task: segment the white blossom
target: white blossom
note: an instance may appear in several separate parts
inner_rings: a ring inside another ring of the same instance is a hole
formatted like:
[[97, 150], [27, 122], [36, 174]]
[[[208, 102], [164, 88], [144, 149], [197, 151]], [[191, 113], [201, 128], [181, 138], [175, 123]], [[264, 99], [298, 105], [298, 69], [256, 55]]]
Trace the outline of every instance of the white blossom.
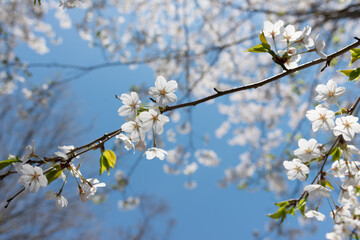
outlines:
[[309, 168], [305, 165], [302, 163], [300, 159], [298, 159], [296, 158], [291, 161], [285, 161], [284, 160], [283, 165], [287, 171], [287, 175], [289, 180], [294, 180], [297, 178], [301, 181], [307, 180], [306, 179], [307, 174], [309, 174]]
[[306, 218], [314, 218], [314, 217], [319, 221], [324, 221], [325, 219], [325, 215], [317, 211], [313, 210], [310, 210], [306, 212], [305, 215]]
[[323, 52], [323, 50], [325, 46], [325, 42], [322, 40], [318, 40], [319, 34], [318, 34], [315, 39], [315, 50], [316, 52], [321, 58], [326, 59], [327, 59], [327, 55]]
[[330, 197], [330, 190], [318, 184], [313, 184], [306, 186], [304, 189], [304, 191], [308, 192], [310, 196], [314, 196], [315, 197], [317, 196], [328, 197], [326, 198]]
[[310, 26], [306, 26], [303, 31], [301, 35], [297, 41], [298, 41], [304, 44], [305, 48], [309, 50], [310, 48], [310, 47], [314, 46], [314, 42], [312, 38], [310, 36], [311, 31], [311, 27]]
[[354, 138], [355, 134], [356, 133], [360, 133], [360, 125], [358, 122], [358, 117], [356, 117], [349, 115], [351, 116], [341, 117], [336, 119], [336, 126], [333, 131], [335, 136], [338, 136], [342, 134], [343, 137], [345, 141], [350, 141]]
[[51, 200], [55, 200], [55, 204], [58, 209], [62, 208], [67, 207], [68, 203], [67, 199], [60, 194], [58, 194], [52, 191], [48, 191], [46, 194], [46, 199]]
[[270, 21], [266, 21], [264, 22], [263, 31], [265, 36], [268, 37], [274, 38], [275, 36], [280, 35], [282, 34], [284, 30], [283, 25], [284, 25], [283, 21], [279, 20], [274, 24]]
[[135, 147], [133, 143], [130, 138], [123, 134], [120, 134], [116, 136], [116, 139], [120, 139], [124, 144], [124, 148], [129, 151], [129, 150], [134, 149], [134, 154], [135, 152]]
[[301, 37], [302, 33], [301, 31], [295, 31], [295, 27], [293, 25], [289, 24], [290, 25], [287, 25], [282, 34], [283, 39], [288, 42], [293, 42], [297, 40]]
[[166, 116], [161, 114], [159, 110], [158, 109], [154, 110], [155, 109], [149, 109], [149, 111], [140, 113], [139, 118], [142, 122], [145, 133], [151, 129], [152, 129], [156, 132], [155, 133], [159, 135], [163, 133], [163, 125], [169, 122], [169, 118]]
[[167, 155], [167, 151], [164, 150], [159, 148], [153, 147], [154, 148], [150, 148], [143, 154], [145, 154], [147, 159], [150, 160], [156, 157], [160, 159], [160, 160], [164, 160], [166, 155]]
[[[68, 146], [61, 146], [57, 147], [62, 151], [59, 151], [55, 152], [55, 156], [56, 155], [63, 158], [64, 159], [68, 159], [67, 153], [68, 153], [74, 149], [75, 147], [72, 145]], [[77, 158], [79, 158], [78, 156]]]
[[324, 128], [326, 130], [333, 129], [335, 125], [334, 123], [335, 113], [322, 105], [315, 106], [315, 110], [311, 110], [307, 111], [306, 116], [312, 123], [312, 130], [315, 132], [319, 130], [320, 128]]
[[34, 167], [28, 164], [23, 164], [25, 165], [19, 165], [16, 169], [21, 176], [19, 177], [18, 182], [21, 186], [22, 185], [32, 193], [34, 193], [38, 192], [39, 188], [42, 187], [46, 187], [48, 183], [47, 177], [43, 175], [43, 170], [40, 168], [36, 166]]
[[175, 80], [171, 80], [167, 82], [165, 78], [162, 76], [158, 76], [155, 82], [155, 87], [150, 87], [149, 92], [149, 93], [152, 97], [156, 98], [156, 103], [160, 106], [164, 106], [168, 103], [173, 103], [177, 100], [177, 96], [174, 93], [178, 87], [178, 85], [176, 81]]
[[125, 123], [121, 126], [122, 131], [129, 133], [130, 133], [130, 137], [132, 141], [137, 142], [139, 139], [144, 140], [145, 140], [145, 132], [143, 128], [142, 124], [139, 119], [139, 118], [134, 119], [136, 120], [132, 120]]
[[307, 141], [308, 140], [301, 138], [303, 139], [299, 139], [298, 144], [299, 148], [294, 151], [294, 154], [300, 158], [303, 162], [307, 162], [314, 158], [316, 158], [320, 156], [321, 155], [319, 147], [319, 145], [316, 140], [317, 139], [311, 139]]
[[346, 90], [345, 87], [337, 87], [337, 84], [334, 80], [330, 79], [326, 85], [322, 84], [319, 84], [315, 89], [318, 94], [314, 99], [320, 102], [327, 100], [325, 101], [329, 104], [333, 104], [337, 102], [338, 98], [344, 95]]
[[120, 99], [124, 105], [119, 108], [118, 110], [118, 114], [121, 116], [125, 116], [129, 115], [130, 120], [131, 119], [135, 119], [137, 115], [137, 111], [139, 108], [141, 104], [141, 101], [140, 101], [137, 93], [135, 92], [131, 92], [129, 96], [129, 94], [122, 94], [120, 97]]
[[197, 186], [197, 182], [193, 181], [188, 181], [184, 183], [184, 187], [189, 190], [192, 190], [196, 188]]
[[35, 149], [35, 141], [33, 140], [31, 144], [32, 145], [27, 145], [26, 148], [26, 153], [21, 157], [21, 161], [24, 163], [25, 163], [31, 158], [34, 153]]
[[97, 188], [101, 187], [105, 187], [107, 185], [104, 183], [100, 183], [98, 179], [97, 179], [89, 178], [91, 179], [86, 179], [86, 181], [82, 181], [82, 183], [80, 186], [79, 192], [81, 201], [84, 202], [85, 202], [92, 196], [97, 192]]

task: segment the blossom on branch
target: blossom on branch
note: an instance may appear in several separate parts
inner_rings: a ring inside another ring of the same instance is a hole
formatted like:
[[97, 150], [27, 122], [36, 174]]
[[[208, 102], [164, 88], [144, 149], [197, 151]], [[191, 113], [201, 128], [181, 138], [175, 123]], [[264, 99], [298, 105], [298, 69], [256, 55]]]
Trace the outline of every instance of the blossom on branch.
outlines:
[[323, 52], [323, 50], [325, 46], [325, 42], [322, 40], [318, 40], [319, 34], [318, 34], [315, 39], [315, 50], [316, 52], [321, 58], [326, 59], [327, 59], [327, 55]]
[[302, 163], [300, 159], [299, 159], [296, 158], [291, 161], [285, 161], [284, 160], [283, 165], [287, 171], [287, 175], [289, 180], [294, 180], [297, 178], [301, 181], [307, 180], [306, 179], [308, 173], [309, 175], [309, 169], [306, 165]]
[[351, 116], [341, 117], [336, 119], [336, 126], [333, 131], [335, 136], [338, 136], [342, 134], [343, 137], [345, 141], [350, 141], [354, 138], [355, 134], [356, 133], [360, 133], [360, 125], [358, 122], [358, 117], [356, 117], [349, 115]]
[[278, 35], [282, 35], [282, 34], [284, 30], [283, 24], [284, 26], [284, 24], [282, 20], [279, 20], [274, 24], [269, 21], [265, 21], [264, 23], [263, 30], [265, 36], [267, 37], [276, 38], [274, 37]]
[[34, 193], [38, 192], [39, 188], [42, 187], [46, 187], [48, 183], [47, 177], [43, 175], [43, 170], [40, 168], [36, 166], [34, 167], [28, 164], [23, 164], [25, 165], [19, 165], [15, 168], [21, 176], [19, 177], [18, 182], [21, 186], [22, 185], [32, 193]]
[[307, 111], [306, 116], [312, 123], [312, 130], [315, 132], [319, 130], [320, 128], [324, 128], [326, 130], [333, 129], [335, 126], [334, 122], [335, 114], [333, 111], [329, 110], [324, 106], [323, 105], [319, 105], [315, 107], [315, 110], [311, 110]]
[[167, 155], [167, 151], [164, 150], [159, 148], [153, 147], [154, 148], [150, 148], [143, 154], [145, 154], [147, 159], [150, 160], [156, 157], [160, 159], [160, 160], [164, 160], [166, 155]]
[[345, 87], [337, 87], [337, 83], [334, 80], [330, 79], [326, 85], [322, 84], [319, 84], [315, 89], [318, 94], [314, 99], [320, 102], [326, 100], [327, 103], [331, 105], [337, 102], [338, 98], [344, 95], [346, 90]]
[[166, 116], [161, 114], [159, 110], [157, 109], [149, 109], [149, 111], [143, 112], [140, 113], [139, 118], [142, 122], [145, 132], [150, 131], [148, 130], [152, 129], [156, 132], [155, 133], [159, 135], [163, 133], [163, 125], [169, 122], [169, 118]]
[[100, 183], [98, 179], [97, 179], [89, 178], [91, 179], [86, 179], [86, 181], [83, 181], [79, 189], [80, 198], [82, 202], [85, 202], [92, 196], [97, 192], [97, 188], [101, 187], [105, 187], [107, 185], [104, 183]]
[[125, 116], [129, 115], [130, 120], [131, 119], [135, 119], [137, 115], [137, 110], [139, 109], [141, 102], [139, 99], [138, 94], [135, 92], [131, 92], [129, 96], [129, 94], [122, 94], [120, 97], [120, 99], [124, 105], [122, 106], [118, 109], [118, 114], [121, 116]]
[[46, 194], [46, 199], [51, 200], [55, 200], [55, 204], [58, 209], [62, 208], [67, 207], [68, 203], [67, 199], [60, 194], [58, 194], [52, 191], [48, 191]]
[[140, 139], [144, 140], [145, 138], [145, 132], [141, 122], [138, 117], [136, 119], [129, 121], [125, 123], [121, 126], [122, 131], [129, 133], [130, 133], [130, 137], [132, 141], [136, 142]]
[[316, 158], [320, 156], [321, 155], [319, 147], [319, 145], [316, 140], [317, 139], [313, 139], [313, 138], [307, 141], [308, 140], [301, 138], [303, 139], [299, 139], [298, 144], [299, 148], [294, 151], [294, 154], [300, 158], [303, 162], [307, 162], [314, 158]]
[[156, 98], [156, 103], [160, 106], [164, 106], [168, 103], [172, 103], [176, 101], [178, 97], [173, 93], [177, 90], [178, 86], [177, 82], [175, 80], [171, 80], [167, 82], [165, 78], [162, 76], [158, 76], [155, 82], [155, 87], [150, 87], [149, 92], [149, 93], [152, 97]]

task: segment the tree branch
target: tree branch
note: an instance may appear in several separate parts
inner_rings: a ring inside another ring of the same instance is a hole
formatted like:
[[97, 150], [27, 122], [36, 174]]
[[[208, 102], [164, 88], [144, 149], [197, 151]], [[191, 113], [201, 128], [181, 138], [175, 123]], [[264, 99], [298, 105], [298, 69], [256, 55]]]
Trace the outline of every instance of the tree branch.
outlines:
[[353, 43], [336, 52], [331, 54], [325, 59], [320, 58], [301, 65], [296, 68], [290, 69], [274, 76], [260, 81], [258, 82], [227, 90], [223, 91], [215, 90], [217, 93], [201, 99], [194, 101], [186, 103], [173, 106], [168, 106], [163, 109], [162, 113], [185, 107], [191, 106], [195, 106], [199, 104], [219, 97], [225, 95], [250, 89], [255, 89], [262, 86], [275, 81], [300, 70], [302, 70], [321, 63], [323, 62], [327, 62], [327, 64], [333, 59], [360, 45], [360, 38], [355, 38], [358, 42]]

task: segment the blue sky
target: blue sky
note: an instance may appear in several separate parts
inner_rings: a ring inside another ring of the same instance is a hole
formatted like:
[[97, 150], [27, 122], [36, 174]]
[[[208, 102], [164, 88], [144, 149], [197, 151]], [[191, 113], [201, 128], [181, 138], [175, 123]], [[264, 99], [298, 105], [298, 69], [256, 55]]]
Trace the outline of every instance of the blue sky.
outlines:
[[[201, 134], [208, 133], [211, 140], [207, 148], [214, 148], [222, 161], [219, 167], [214, 168], [200, 167], [193, 178], [198, 183], [198, 187], [190, 192], [183, 187], [186, 177], [168, 175], [162, 170], [163, 162], [157, 159], [149, 160], [143, 159], [133, 175], [131, 181], [131, 194], [151, 194], [166, 201], [170, 207], [170, 211], [163, 219], [175, 218], [176, 225], [169, 239], [179, 240], [186, 239], [251, 239], [251, 232], [256, 229], [264, 233], [264, 225], [270, 219], [265, 215], [276, 210], [273, 202], [280, 201], [272, 193], [263, 191], [251, 192], [238, 190], [233, 185], [223, 190], [215, 185], [223, 176], [223, 170], [239, 161], [238, 156], [241, 152], [241, 148], [229, 148], [225, 141], [216, 139], [213, 132], [222, 122], [223, 116], [219, 115], [215, 105], [202, 104], [193, 108], [195, 133]], [[122, 66], [97, 70], [70, 83], [68, 91], [69, 97], [74, 104], [79, 116], [77, 119], [79, 126], [92, 126], [82, 137], [83, 142], [71, 143], [63, 143], [69, 145], [73, 144], [78, 145], [84, 144], [113, 130], [117, 129], [124, 123], [124, 119], [117, 114], [117, 110], [122, 103], [113, 96], [128, 92], [129, 86], [145, 83], [149, 86], [154, 85], [155, 77], [154, 72], [146, 66], [140, 66], [134, 70]], [[71, 64], [86, 65], [101, 63], [102, 59], [99, 49], [89, 49], [86, 42], [80, 39], [74, 30], [57, 31], [64, 41], [61, 46], [51, 46], [49, 54], [40, 57], [23, 45], [19, 50], [26, 60], [34, 62], [50, 63], [54, 62]], [[135, 224], [141, 216], [139, 209], [127, 212], [121, 211], [117, 208], [117, 201], [123, 196], [118, 193], [112, 193], [105, 204], [94, 205], [90, 202], [86, 203], [94, 213], [104, 227], [102, 231], [106, 229], [115, 229], [120, 225]], [[32, 69], [35, 77], [31, 81], [41, 81], [45, 77], [53, 74], [54, 69], [39, 69]], [[316, 239], [323, 238], [325, 232], [330, 231], [331, 221], [327, 215], [328, 219], [317, 235], [306, 239]], [[91, 165], [87, 167], [88, 173], [98, 171], [97, 160], [98, 152], [89, 156], [94, 159]], [[118, 167], [127, 166], [136, 159], [137, 154], [126, 156], [126, 160], [118, 163]], [[114, 181], [114, 170], [110, 176], [102, 176], [101, 180], [108, 183]], [[195, 148], [205, 148], [199, 137], [195, 137]], [[160, 220], [155, 223], [155, 228], [162, 229], [165, 221]], [[288, 226], [296, 226], [295, 217], [284, 224]], [[167, 144], [164, 149], [170, 148], [171, 144]], [[112, 235], [111, 231], [102, 236]], [[227, 98], [221, 98], [216, 101], [223, 101]], [[94, 163], [95, 169], [89, 169]], [[111, 147], [112, 142], [106, 146]], [[71, 105], [68, 111], [72, 111]], [[181, 138], [185, 141], [186, 137]]]

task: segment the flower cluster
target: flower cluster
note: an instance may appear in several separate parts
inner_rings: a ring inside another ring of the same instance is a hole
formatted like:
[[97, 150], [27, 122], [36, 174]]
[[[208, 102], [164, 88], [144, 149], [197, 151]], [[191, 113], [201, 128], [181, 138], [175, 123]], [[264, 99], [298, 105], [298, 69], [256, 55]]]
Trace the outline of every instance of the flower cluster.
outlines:
[[[330, 214], [336, 225], [333, 232], [326, 234], [326, 239], [343, 239], [348, 235], [346, 232], [351, 229], [360, 227], [360, 220], [358, 217], [360, 209], [358, 186], [360, 185], [360, 162], [354, 159], [354, 155], [360, 155], [360, 150], [349, 142], [354, 140], [356, 133], [360, 133], [360, 126], [358, 117], [352, 116], [353, 110], [341, 108], [338, 103], [338, 98], [342, 97], [347, 90], [343, 87], [338, 87], [336, 82], [331, 79], [325, 84], [319, 84], [315, 89], [317, 93], [315, 98], [320, 104], [313, 109], [306, 112], [307, 119], [311, 121], [313, 133], [322, 129], [326, 131], [331, 131], [334, 139], [330, 148], [325, 144], [320, 144], [313, 138], [308, 140], [301, 138], [298, 142], [299, 148], [294, 151], [295, 158], [290, 161], [284, 161], [283, 165], [287, 172], [287, 176], [289, 180], [299, 179], [301, 181], [305, 181], [308, 177], [310, 173], [310, 165], [315, 164], [319, 166], [318, 171], [312, 184], [305, 186], [304, 193], [301, 197], [303, 206], [299, 206], [299, 209], [304, 208], [307, 201], [311, 199], [315, 201], [319, 201], [316, 209], [308, 209], [302, 213], [307, 218], [314, 218], [320, 221], [325, 221], [325, 215], [317, 210], [318, 209], [321, 198], [330, 198], [333, 187], [331, 183], [335, 178], [339, 179], [342, 183], [340, 187], [341, 192], [338, 200], [340, 204], [334, 204], [334, 208]], [[331, 157], [333, 162], [330, 169], [326, 170], [325, 165], [327, 161]], [[340, 109], [336, 112], [329, 109], [336, 104]]]
[[[273, 24], [273, 23], [269, 21], [265, 21], [262, 32], [274, 46], [276, 52], [273, 52], [265, 39], [262, 40], [264, 48], [262, 51], [270, 53], [273, 57], [274, 61], [279, 64], [284, 66], [288, 69], [296, 68], [301, 58], [301, 54], [309, 52], [316, 52], [321, 58], [326, 59], [327, 57], [323, 50], [325, 46], [325, 42], [319, 39], [319, 35], [316, 36], [314, 41], [310, 36], [311, 30], [312, 30], [310, 26], [306, 26], [302, 31], [296, 31], [295, 26], [290, 24], [285, 27], [283, 21], [280, 20]], [[302, 52], [298, 52], [298, 46], [305, 47], [306, 51]], [[281, 50], [279, 49], [280, 45], [284, 47]], [[276, 42], [277, 39], [281, 42]]]
[[[138, 95], [135, 91], [128, 94], [122, 94], [119, 98], [124, 105], [119, 108], [118, 113], [121, 116], [128, 116], [127, 122], [122, 125], [121, 128], [123, 132], [127, 133], [126, 135], [122, 134], [118, 135], [117, 138], [123, 141], [126, 150], [134, 149], [139, 149], [145, 151], [146, 158], [150, 160], [156, 157], [162, 160], [164, 159], [167, 153], [165, 150], [156, 147], [155, 134], [160, 135], [163, 133], [163, 125], [169, 122], [169, 118], [161, 113], [161, 110], [170, 103], [173, 103], [178, 99], [174, 93], [178, 86], [175, 80], [166, 81], [166, 79], [162, 76], [158, 76], [155, 82], [155, 87], [150, 87], [149, 93], [154, 99], [155, 106], [142, 106]], [[146, 138], [145, 133], [152, 131], [153, 142], [154, 141], [153, 147], [146, 150]]]

